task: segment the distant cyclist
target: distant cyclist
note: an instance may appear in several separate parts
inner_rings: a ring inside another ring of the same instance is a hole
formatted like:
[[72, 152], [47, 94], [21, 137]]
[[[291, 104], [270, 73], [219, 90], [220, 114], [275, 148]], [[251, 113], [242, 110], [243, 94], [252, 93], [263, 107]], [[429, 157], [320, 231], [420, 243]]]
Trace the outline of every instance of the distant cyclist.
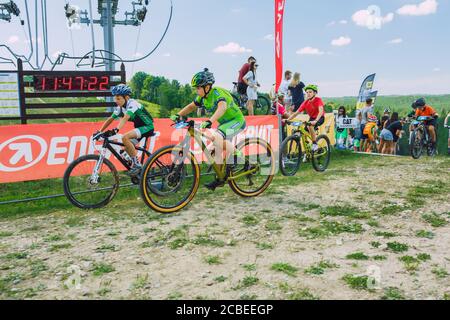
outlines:
[[449, 126], [448, 122], [450, 119], [450, 111], [444, 121], [444, 127], [448, 129], [448, 153], [450, 156], [450, 124]]
[[299, 114], [305, 111], [310, 116], [308, 127], [310, 133], [313, 140], [312, 150], [317, 152], [318, 148], [316, 141], [316, 135], [315, 130], [325, 123], [325, 117], [324, 104], [321, 98], [317, 96], [318, 92], [318, 86], [314, 85], [308, 85], [305, 89], [306, 94], [307, 98], [302, 104], [299, 109], [295, 112], [289, 117], [288, 122], [295, 118]]
[[432, 117], [432, 119], [425, 122], [426, 127], [427, 126], [431, 139], [433, 149], [435, 149], [436, 145], [436, 135], [437, 121], [438, 115], [436, 111], [430, 106], [426, 104], [426, 102], [424, 98], [419, 98], [421, 99], [416, 100], [415, 105], [417, 108], [415, 113], [415, 117], [417, 118], [422, 116], [427, 117]]
[[129, 174], [133, 175], [139, 173], [142, 167], [138, 159], [137, 152], [131, 140], [134, 139], [139, 139], [152, 136], [154, 132], [154, 126], [153, 119], [149, 112], [139, 103], [135, 100], [130, 98], [132, 92], [131, 88], [124, 84], [120, 84], [117, 86], [113, 87], [111, 91], [117, 106], [111, 117], [107, 119], [99, 131], [104, 132], [114, 120], [120, 120], [119, 124], [112, 132], [118, 133], [125, 125], [127, 121], [133, 121], [135, 129], [127, 132], [121, 137], [126, 151], [130, 156], [132, 160], [132, 167]]
[[[214, 75], [206, 69], [194, 75], [191, 82], [191, 86], [196, 89], [197, 95], [194, 101], [179, 111], [177, 115], [171, 116], [171, 120], [177, 122], [198, 108], [203, 107], [207, 113], [212, 114], [209, 120], [205, 121], [201, 124], [201, 129], [210, 129], [213, 123], [218, 122], [219, 126], [217, 131], [208, 130], [203, 132], [204, 136], [213, 142], [215, 149], [215, 159], [217, 164], [222, 164], [224, 159], [222, 150], [224, 151], [228, 160], [233, 153], [238, 153], [231, 141], [231, 139], [245, 129], [246, 125], [245, 119], [239, 107], [234, 103], [234, 99], [227, 90], [217, 87], [213, 87], [215, 80]], [[224, 185], [224, 181], [220, 181], [216, 180], [205, 185], [208, 189], [213, 190]]]

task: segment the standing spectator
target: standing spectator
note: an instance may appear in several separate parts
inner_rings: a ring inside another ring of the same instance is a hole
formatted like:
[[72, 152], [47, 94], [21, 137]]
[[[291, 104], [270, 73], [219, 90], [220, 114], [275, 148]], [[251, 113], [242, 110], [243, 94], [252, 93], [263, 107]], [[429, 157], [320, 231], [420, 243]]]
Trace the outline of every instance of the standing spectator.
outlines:
[[247, 108], [250, 116], [254, 116], [254, 105], [257, 100], [258, 96], [257, 95], [257, 91], [258, 83], [256, 77], [256, 70], [258, 66], [255, 61], [250, 62], [250, 67], [248, 72], [243, 78], [244, 83], [247, 85], [247, 95], [248, 99], [247, 104]]
[[279, 92], [283, 93], [283, 94], [285, 98], [284, 99], [286, 108], [290, 108], [289, 107], [291, 104], [291, 98], [289, 95], [289, 87], [292, 77], [292, 72], [288, 70], [285, 72], [284, 79], [281, 83], [279, 88]]
[[346, 110], [344, 106], [340, 106], [338, 110], [338, 113], [335, 120], [336, 122], [336, 130], [335, 134], [336, 144], [337, 149], [341, 150], [346, 149], [346, 143], [348, 136], [348, 129], [344, 128], [339, 128], [339, 124], [341, 120], [342, 119], [347, 118]]
[[364, 130], [367, 123], [368, 123], [368, 119], [369, 115], [373, 115], [374, 113], [373, 99], [369, 97], [366, 101], [366, 105], [359, 112], [357, 117], [360, 123], [361, 131], [360, 139], [361, 143], [360, 150], [364, 152], [367, 148], [366, 147], [366, 141], [368, 138], [367, 134], [364, 134]]
[[[386, 128], [392, 133], [393, 139], [393, 140], [390, 145], [390, 152], [388, 153], [395, 155], [396, 153], [398, 140], [399, 140], [404, 132], [403, 127], [405, 123], [405, 119], [401, 119], [393, 122]], [[397, 120], [398, 118], [398, 113], [397, 115]], [[394, 116], [395, 112], [393, 115]]]
[[247, 86], [245, 82], [244, 83], [243, 78], [249, 71], [251, 62], [255, 62], [256, 64], [256, 59], [252, 56], [248, 58], [248, 62], [244, 64], [240, 70], [239, 69], [239, 74], [237, 84], [238, 82], [237, 90], [239, 94], [244, 95], [246, 94], [247, 90]]
[[293, 79], [292, 80], [288, 87], [288, 89], [291, 95], [292, 99], [293, 112], [294, 111], [295, 113], [304, 101], [304, 92], [303, 90], [305, 87], [304, 83], [300, 81], [300, 73], [294, 73]]
[[450, 118], [450, 113], [448, 113], [448, 114], [444, 121], [444, 127], [448, 129], [448, 155], [450, 155], [450, 125], [448, 125], [448, 121]]

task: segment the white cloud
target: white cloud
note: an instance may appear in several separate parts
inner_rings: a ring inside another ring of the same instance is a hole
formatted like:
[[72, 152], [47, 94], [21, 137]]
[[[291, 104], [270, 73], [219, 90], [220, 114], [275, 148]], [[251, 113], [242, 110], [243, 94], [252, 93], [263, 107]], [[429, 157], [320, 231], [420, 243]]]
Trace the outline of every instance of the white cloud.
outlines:
[[411, 4], [405, 5], [397, 10], [398, 15], [420, 16], [433, 14], [437, 12], [438, 2], [435, 0], [426, 0], [417, 5], [413, 4]]
[[265, 40], [273, 41], [275, 39], [273, 34], [269, 34], [265, 36], [264, 37]]
[[297, 50], [296, 53], [300, 55], [323, 55], [324, 53], [325, 52], [321, 51], [317, 48], [308, 47], [304, 47], [304, 48]]
[[435, 72], [439, 72], [442, 70], [438, 67], [437, 67], [432, 70]]
[[229, 42], [228, 44], [221, 46], [218, 47], [213, 50], [213, 52], [218, 53], [232, 54], [243, 53], [248, 53], [253, 51], [244, 47], [242, 47], [237, 43], [233, 42]]
[[362, 27], [365, 27], [371, 30], [380, 29], [383, 25], [393, 21], [394, 17], [394, 13], [388, 13], [384, 18], [381, 14], [381, 9], [376, 6], [369, 6], [368, 9], [358, 11], [353, 14], [352, 19], [355, 24]]
[[133, 54], [133, 58], [139, 58], [143, 56], [144, 55], [140, 52], [135, 52], [137, 53]]
[[166, 53], [162, 55], [165, 57], [171, 57], [171, 53]]
[[388, 42], [390, 44], [399, 44], [403, 42], [403, 39], [401, 38], [395, 38], [397, 39], [393, 39]]
[[8, 38], [8, 42], [9, 44], [13, 44], [19, 42], [20, 40], [18, 36], [17, 35], [13, 35]]
[[331, 44], [334, 46], [346, 46], [350, 44], [352, 40], [351, 39], [351, 38], [344, 36], [342, 36], [336, 39], [332, 40]]
[[348, 21], [346, 20], [342, 20], [338, 22], [341, 24], [345, 24], [343, 25], [348, 24]]
[[336, 21], [332, 21], [326, 25], [329, 27], [334, 26], [336, 23]]
[[239, 14], [243, 12], [245, 10], [242, 8], [235, 8], [230, 11], [235, 14]]

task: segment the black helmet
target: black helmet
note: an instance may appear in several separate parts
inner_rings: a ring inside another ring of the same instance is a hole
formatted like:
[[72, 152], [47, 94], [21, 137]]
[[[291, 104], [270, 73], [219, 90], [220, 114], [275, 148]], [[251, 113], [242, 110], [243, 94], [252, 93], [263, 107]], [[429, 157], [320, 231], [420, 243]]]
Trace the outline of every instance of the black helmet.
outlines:
[[424, 107], [426, 104], [426, 102], [424, 98], [419, 98], [419, 99], [415, 101], [416, 108], [417, 107]]

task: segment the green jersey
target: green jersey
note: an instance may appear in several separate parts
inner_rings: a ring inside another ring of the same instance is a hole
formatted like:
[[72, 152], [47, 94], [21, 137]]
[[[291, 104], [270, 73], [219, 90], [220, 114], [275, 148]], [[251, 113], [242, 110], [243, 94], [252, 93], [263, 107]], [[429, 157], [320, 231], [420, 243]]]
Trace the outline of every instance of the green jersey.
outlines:
[[198, 96], [195, 98], [194, 102], [197, 107], [204, 107], [208, 113], [214, 113], [217, 109], [218, 104], [223, 101], [226, 102], [227, 107], [225, 112], [223, 116], [218, 119], [219, 124], [226, 123], [235, 120], [243, 120], [244, 116], [239, 108], [235, 103], [233, 98], [231, 94], [226, 90], [218, 87], [213, 87], [205, 99]]
[[124, 107], [117, 107], [113, 113], [112, 118], [116, 119], [123, 118], [125, 114], [129, 115], [130, 117], [129, 121], [134, 123], [135, 128], [146, 127], [149, 129], [154, 129], [153, 119], [149, 112], [140, 104], [134, 99], [129, 99]]

